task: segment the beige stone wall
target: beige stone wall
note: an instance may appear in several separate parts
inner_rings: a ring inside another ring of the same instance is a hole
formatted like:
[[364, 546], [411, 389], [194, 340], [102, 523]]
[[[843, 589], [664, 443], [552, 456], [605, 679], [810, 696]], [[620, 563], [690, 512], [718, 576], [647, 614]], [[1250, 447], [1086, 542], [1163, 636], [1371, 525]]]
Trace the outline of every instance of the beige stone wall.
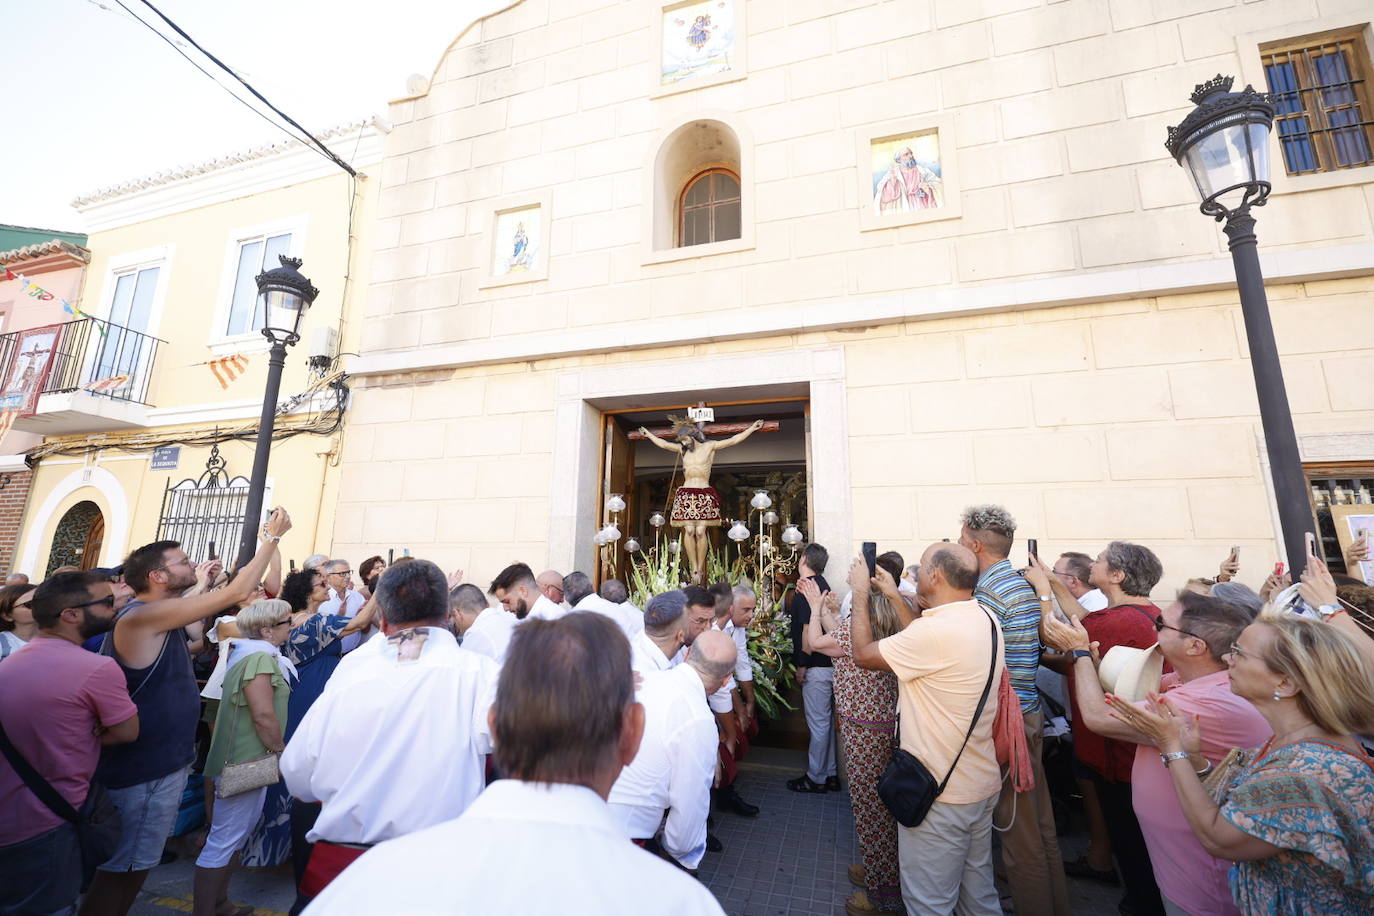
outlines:
[[[525, 0], [469, 28], [438, 65], [428, 94], [392, 105], [393, 130], [384, 164], [368, 315], [386, 318], [366, 344], [373, 352], [617, 326], [712, 312], [724, 315], [805, 303], [835, 303], [901, 291], [914, 298], [907, 312], [927, 310], [953, 289], [1141, 265], [1214, 259], [1225, 255], [1218, 227], [1198, 214], [1189, 182], [1164, 151], [1165, 129], [1187, 113], [1192, 86], [1218, 72], [1241, 74], [1259, 58], [1254, 44], [1236, 38], [1265, 28], [1298, 34], [1369, 12], [1367, 3], [1344, 0], [1210, 0], [1190, 3], [1089, 0], [894, 0], [878, 4], [749, 0], [747, 79], [653, 99], [653, 4], [643, 0]], [[646, 240], [652, 224], [644, 174], [664, 133], [695, 118], [720, 116], [737, 129], [753, 160], [744, 183], [755, 217], [753, 245], [745, 251], [646, 265]], [[855, 136], [895, 119], [953, 116], [963, 217], [901, 228], [860, 232]], [[1259, 224], [1266, 253], [1371, 240], [1370, 168], [1342, 176], [1342, 187], [1278, 192]], [[548, 281], [483, 290], [491, 202], [512, 194], [552, 192]]]
[[[860, 333], [828, 332], [396, 376], [376, 376], [356, 394], [345, 444], [333, 552], [357, 559], [395, 546], [464, 570], [480, 584], [517, 558], [540, 567], [549, 560], [551, 488], [556, 475], [554, 402], [561, 377], [610, 366], [638, 371], [678, 359], [771, 353], [827, 345], [844, 349], [852, 519], [850, 544], [830, 545], [838, 555], [869, 538], [912, 555], [922, 544], [957, 535], [961, 508], [976, 501], [1001, 501], [1017, 515], [1023, 536], [1039, 538], [1043, 554], [1074, 548], [1094, 553], [1110, 539], [1140, 540], [1159, 552], [1168, 573], [1157, 594], [1166, 596], [1188, 576], [1210, 574], [1232, 545], [1242, 545], [1242, 580], [1257, 586], [1276, 558], [1274, 527], [1260, 455], [1262, 442], [1239, 310], [1229, 294], [1210, 293], [891, 325]], [[1374, 431], [1374, 333], [1367, 322], [1374, 279], [1280, 285], [1269, 290], [1299, 436]], [[594, 472], [579, 485], [596, 490]]]

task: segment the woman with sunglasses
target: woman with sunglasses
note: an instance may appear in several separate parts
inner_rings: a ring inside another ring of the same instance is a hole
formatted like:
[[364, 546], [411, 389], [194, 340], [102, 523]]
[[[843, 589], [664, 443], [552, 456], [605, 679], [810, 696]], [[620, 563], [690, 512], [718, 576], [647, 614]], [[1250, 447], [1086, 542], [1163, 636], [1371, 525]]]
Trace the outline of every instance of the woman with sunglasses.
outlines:
[[[279, 753], [284, 749], [283, 729], [294, 666], [279, 651], [288, 638], [292, 619], [290, 604], [277, 598], [255, 601], [239, 612], [235, 621], [241, 636], [231, 643], [218, 714], [204, 772], [207, 778], [219, 778], [226, 767]], [[268, 786], [216, 799], [209, 834], [196, 863], [194, 882], [194, 916], [214, 916], [234, 911], [227, 900], [231, 857], [243, 844], [261, 814]]]
[[29, 584], [18, 584], [0, 588], [0, 662], [28, 643], [34, 636], [37, 626], [29, 605], [37, 589]]
[[1374, 733], [1374, 668], [1352, 639], [1337, 628], [1315, 620], [1268, 611], [1239, 635], [1227, 656], [1231, 691], [1250, 702], [1270, 725], [1274, 735], [1251, 754], [1237, 775], [1229, 780], [1220, 804], [1212, 799], [1188, 758], [1199, 747], [1199, 731], [1193, 718], [1176, 709], [1168, 697], [1152, 697], [1148, 708], [1112, 700], [1115, 715], [1156, 742], [1192, 831], [1211, 855], [1233, 861], [1229, 882], [1235, 903], [1245, 914], [1360, 916], [1374, 912], [1374, 762], [1353, 736]]

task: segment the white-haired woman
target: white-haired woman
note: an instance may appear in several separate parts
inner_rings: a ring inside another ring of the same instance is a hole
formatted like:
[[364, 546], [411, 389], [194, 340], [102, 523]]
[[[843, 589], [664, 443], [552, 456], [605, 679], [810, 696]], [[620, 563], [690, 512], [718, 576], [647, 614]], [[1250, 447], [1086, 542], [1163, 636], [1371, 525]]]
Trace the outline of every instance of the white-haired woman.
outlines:
[[[292, 613], [289, 603], [278, 599], [262, 599], [243, 608], [235, 618], [240, 635], [231, 645], [213, 737], [205, 768], [205, 777], [218, 779], [226, 766], [280, 753], [284, 748], [283, 730], [294, 667], [279, 651], [289, 635]], [[194, 881], [194, 916], [223, 916], [234, 911], [227, 899], [231, 859], [247, 838], [261, 814], [268, 787], [264, 787], [215, 800], [209, 835], [197, 860]]]
[[1152, 697], [1152, 711], [1112, 698], [1110, 702], [1116, 716], [1154, 739], [1167, 765], [1190, 826], [1211, 855], [1233, 861], [1230, 886], [1236, 904], [1244, 914], [1362, 916], [1374, 912], [1374, 762], [1353, 736], [1374, 732], [1374, 668], [1349, 636], [1323, 622], [1267, 611], [1241, 633], [1227, 658], [1232, 692], [1254, 704], [1275, 733], [1230, 783], [1220, 806], [1209, 797], [1187, 756], [1199, 747], [1194, 723], [1174, 714], [1167, 698]]

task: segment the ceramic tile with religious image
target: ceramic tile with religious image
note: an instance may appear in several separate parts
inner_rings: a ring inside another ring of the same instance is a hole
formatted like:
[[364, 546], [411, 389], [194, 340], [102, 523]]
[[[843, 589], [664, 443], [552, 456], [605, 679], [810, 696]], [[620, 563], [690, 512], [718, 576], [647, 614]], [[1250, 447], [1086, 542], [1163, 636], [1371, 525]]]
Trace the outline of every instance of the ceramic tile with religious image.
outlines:
[[506, 200], [497, 204], [492, 213], [489, 242], [487, 278], [481, 286], [493, 286], [527, 282], [547, 278], [548, 195], [535, 194]]
[[859, 195], [862, 228], [869, 229], [961, 216], [953, 160], [952, 118], [934, 118], [886, 125], [860, 133], [856, 147], [860, 182]]
[[734, 0], [690, 0], [658, 7], [658, 20], [655, 24], [659, 40], [659, 94], [697, 88], [743, 77], [743, 42], [737, 39], [742, 33], [742, 11]]

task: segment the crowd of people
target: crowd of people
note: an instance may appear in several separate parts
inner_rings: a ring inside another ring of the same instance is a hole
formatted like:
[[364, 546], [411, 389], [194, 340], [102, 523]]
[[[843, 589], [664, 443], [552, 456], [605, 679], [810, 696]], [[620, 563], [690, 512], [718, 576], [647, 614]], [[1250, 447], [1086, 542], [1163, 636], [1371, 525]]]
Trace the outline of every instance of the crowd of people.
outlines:
[[[277, 545], [292, 523], [281, 508], [264, 524], [257, 554], [230, 575], [216, 559], [197, 563], [173, 540], [134, 549], [117, 570], [57, 570], [37, 585], [15, 580], [0, 592], [0, 914], [127, 914], [200, 778], [207, 815], [191, 888], [196, 916], [247, 914], [229, 901], [233, 864], [292, 864], [298, 892], [292, 913], [460, 912], [721, 914], [720, 906], [696, 875], [705, 856], [722, 849], [713, 818], [761, 814], [737, 789], [738, 769], [759, 729], [748, 635], [760, 599], [749, 583], [691, 583], [632, 604], [623, 582], [510, 564], [485, 589], [422, 559], [370, 557], [354, 572], [349, 561], [316, 554], [284, 577]], [[1336, 579], [1312, 556], [1296, 584], [1272, 575], [1258, 593], [1236, 582], [1236, 555], [1161, 606], [1151, 601], [1164, 569], [1149, 547], [1114, 540], [1097, 554], [1013, 557], [1017, 525], [1002, 506], [966, 509], [956, 539], [932, 543], [912, 566], [894, 551], [851, 561], [841, 590], [824, 579], [831, 556], [815, 542], [801, 550], [796, 586], [786, 604], [809, 743], [805, 771], [785, 784], [802, 795], [849, 791], [861, 861], [849, 866], [848, 914], [1000, 914], [999, 871], [1020, 916], [1070, 913], [1068, 874], [1120, 885], [1122, 914], [1374, 913], [1374, 641], [1368, 633], [1369, 589]], [[1063, 861], [1045, 741], [1071, 727], [1074, 789], [1085, 807], [1093, 843], [1082, 860]], [[914, 807], [907, 795], [912, 763], [925, 773], [930, 796]]]

